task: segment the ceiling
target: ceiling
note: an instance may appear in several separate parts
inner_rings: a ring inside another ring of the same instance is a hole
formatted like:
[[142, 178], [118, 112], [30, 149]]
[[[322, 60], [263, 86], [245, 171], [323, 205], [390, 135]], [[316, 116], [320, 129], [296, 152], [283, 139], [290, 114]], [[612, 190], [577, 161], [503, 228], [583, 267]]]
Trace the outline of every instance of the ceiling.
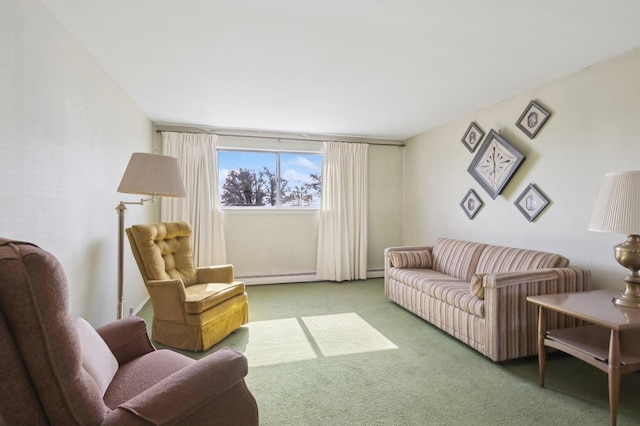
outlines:
[[448, 0], [107, 0], [41, 0], [125, 93], [156, 123], [232, 129], [244, 129], [359, 136], [401, 140], [640, 46], [640, 0]]

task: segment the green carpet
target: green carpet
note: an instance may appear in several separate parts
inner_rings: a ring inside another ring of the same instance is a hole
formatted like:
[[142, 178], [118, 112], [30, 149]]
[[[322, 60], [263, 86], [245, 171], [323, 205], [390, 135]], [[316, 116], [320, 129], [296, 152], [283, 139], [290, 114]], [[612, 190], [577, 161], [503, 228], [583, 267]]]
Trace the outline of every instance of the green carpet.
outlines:
[[[316, 283], [248, 286], [251, 324], [244, 326], [205, 353], [180, 352], [197, 359], [226, 345], [246, 354], [250, 365], [246, 381], [259, 406], [261, 425], [510, 425], [609, 425], [607, 374], [569, 356], [557, 353], [548, 357], [545, 388], [539, 388], [537, 358], [533, 357], [497, 364], [412, 314], [387, 300], [384, 295], [382, 278], [341, 284], [324, 282]], [[622, 376], [618, 425], [640, 425], [640, 373]], [[139, 314], [150, 323], [152, 313], [148, 303]], [[347, 331], [339, 330], [341, 324]]]

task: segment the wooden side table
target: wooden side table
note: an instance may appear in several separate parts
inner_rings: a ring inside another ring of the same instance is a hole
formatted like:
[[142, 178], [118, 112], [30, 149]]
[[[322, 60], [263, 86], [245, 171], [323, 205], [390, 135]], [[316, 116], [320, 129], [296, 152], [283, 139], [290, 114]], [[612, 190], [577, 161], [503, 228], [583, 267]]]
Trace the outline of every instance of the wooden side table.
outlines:
[[[540, 386], [544, 387], [544, 380], [546, 361], [546, 347], [552, 347], [584, 361], [608, 374], [609, 400], [612, 425], [616, 426], [621, 375], [640, 370], [640, 309], [618, 306], [612, 302], [613, 297], [620, 294], [618, 290], [595, 290], [586, 292], [544, 295], [527, 297], [528, 301], [539, 306], [538, 343], [538, 354], [540, 378]], [[556, 330], [546, 330], [546, 309], [583, 320], [591, 324], [586, 326]]]

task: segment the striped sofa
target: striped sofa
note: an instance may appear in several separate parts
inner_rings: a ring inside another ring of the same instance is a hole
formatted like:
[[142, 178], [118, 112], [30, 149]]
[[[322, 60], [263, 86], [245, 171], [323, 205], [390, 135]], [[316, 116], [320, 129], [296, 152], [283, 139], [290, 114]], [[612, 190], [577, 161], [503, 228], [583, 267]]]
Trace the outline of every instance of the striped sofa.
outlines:
[[[496, 362], [528, 356], [537, 354], [537, 309], [526, 301], [526, 297], [532, 295], [586, 291], [591, 289], [591, 271], [570, 266], [567, 258], [556, 254], [524, 249], [496, 246], [475, 242], [441, 238], [432, 246], [391, 247], [384, 250], [385, 268], [385, 294], [389, 299], [463, 342]], [[554, 313], [548, 313], [547, 324], [549, 329], [577, 326], [576, 320]]]

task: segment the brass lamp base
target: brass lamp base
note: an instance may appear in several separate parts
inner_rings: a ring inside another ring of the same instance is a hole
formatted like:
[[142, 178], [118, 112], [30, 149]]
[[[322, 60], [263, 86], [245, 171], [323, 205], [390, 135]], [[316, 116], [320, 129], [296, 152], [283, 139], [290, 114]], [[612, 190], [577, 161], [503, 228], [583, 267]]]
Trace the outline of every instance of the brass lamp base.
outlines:
[[624, 293], [614, 298], [613, 301], [616, 305], [636, 308], [640, 308], [640, 275], [637, 273], [640, 268], [640, 236], [636, 234], [628, 235], [627, 241], [614, 247], [614, 255], [619, 264], [629, 269], [629, 274], [624, 280], [626, 284], [626, 288]]
[[613, 299], [614, 304], [627, 307], [640, 308], [640, 292], [638, 283], [627, 283], [625, 293], [621, 294]]

